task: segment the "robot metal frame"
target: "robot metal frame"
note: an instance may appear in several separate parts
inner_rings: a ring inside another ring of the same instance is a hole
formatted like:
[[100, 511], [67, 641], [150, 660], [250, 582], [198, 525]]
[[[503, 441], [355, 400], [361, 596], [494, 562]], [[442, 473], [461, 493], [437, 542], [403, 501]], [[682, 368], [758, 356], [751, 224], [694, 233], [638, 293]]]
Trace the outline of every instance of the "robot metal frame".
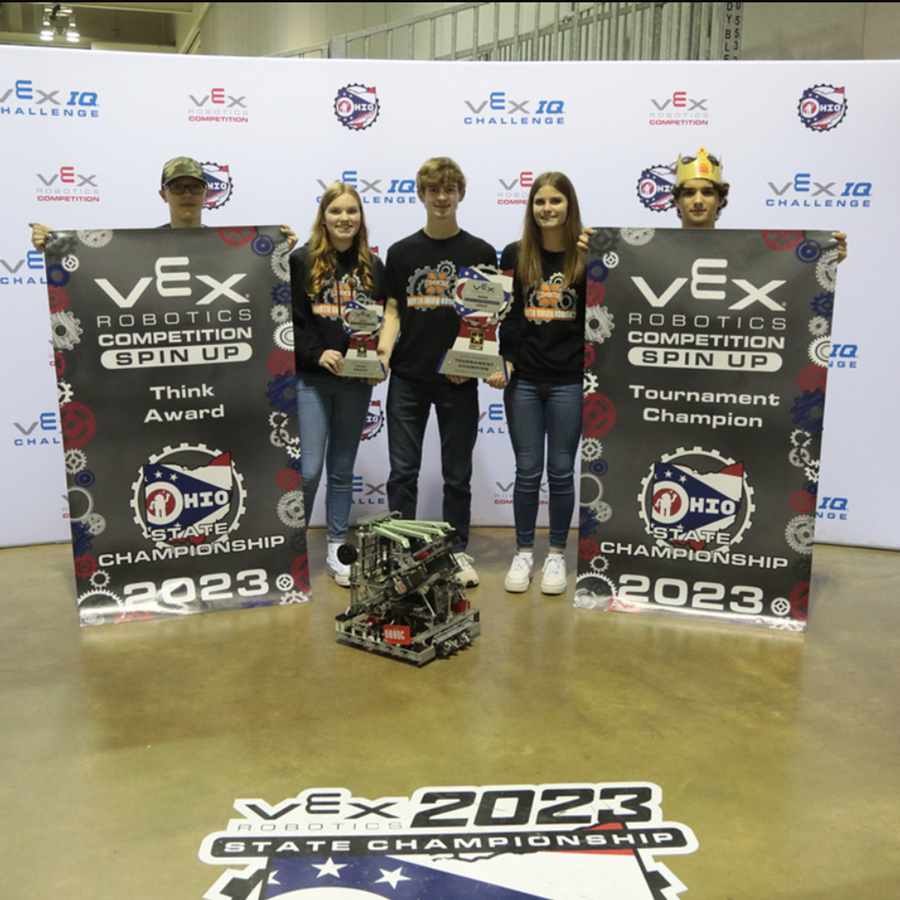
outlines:
[[401, 659], [421, 666], [436, 658], [445, 658], [468, 646], [481, 632], [480, 612], [471, 606], [463, 587], [455, 578], [460, 569], [453, 552], [459, 546], [459, 538], [447, 523], [402, 519], [398, 512], [387, 512], [359, 519], [357, 530], [359, 548], [346, 543], [338, 549], [338, 558], [350, 567], [351, 601], [347, 611], [335, 617], [337, 641]]

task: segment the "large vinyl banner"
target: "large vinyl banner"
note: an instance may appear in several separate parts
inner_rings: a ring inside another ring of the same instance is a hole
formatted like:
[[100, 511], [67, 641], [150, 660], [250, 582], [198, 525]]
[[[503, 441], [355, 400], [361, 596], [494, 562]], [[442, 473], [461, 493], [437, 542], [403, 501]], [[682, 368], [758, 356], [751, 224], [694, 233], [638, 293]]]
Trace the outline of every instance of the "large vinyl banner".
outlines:
[[[896, 123], [890, 112], [900, 89], [900, 61], [630, 62], [517, 63], [302, 60], [132, 53], [0, 46], [0, 130], [8, 179], [0, 228], [0, 384], [0, 467], [7, 474], [0, 546], [67, 539], [69, 515], [45, 303], [44, 257], [31, 247], [29, 221], [59, 230], [143, 228], [167, 222], [169, 212], [158, 196], [160, 167], [173, 156], [188, 155], [203, 163], [213, 188], [202, 221], [213, 229], [248, 222], [287, 222], [304, 241], [325, 186], [338, 179], [354, 185], [363, 200], [370, 242], [383, 259], [393, 243], [423, 228], [426, 213], [415, 192], [415, 172], [429, 156], [453, 156], [467, 176], [467, 191], [459, 210], [459, 225], [499, 249], [522, 236], [530, 186], [542, 171], [562, 171], [573, 181], [586, 224], [678, 228], [670, 194], [671, 164], [704, 146], [721, 160], [731, 191], [720, 225], [732, 229], [816, 229], [848, 233], [850, 254], [841, 267], [842, 302], [833, 321], [829, 368], [829, 412], [816, 505], [817, 540], [900, 549], [900, 523], [882, 489], [900, 436], [900, 420], [889, 413], [886, 391], [894, 376], [900, 306], [890, 297], [895, 212], [890, 185], [897, 149]], [[514, 463], [502, 393], [480, 385], [481, 417], [472, 473], [473, 525], [512, 526]], [[351, 520], [387, 510], [388, 452], [384, 384], [376, 386], [355, 469]], [[419, 488], [419, 517], [441, 517], [442, 480], [439, 466], [423, 465]], [[439, 459], [439, 442], [432, 416], [422, 458]], [[324, 489], [307, 515], [313, 527], [324, 523]], [[538, 526], [546, 526], [546, 491], [542, 491]]]
[[837, 263], [836, 240], [827, 232], [623, 229], [601, 231], [592, 237], [588, 276], [579, 581], [575, 605], [621, 611], [724, 620], [797, 631], [805, 630], [815, 523], [815, 511]]
[[88, 625], [309, 600], [304, 512], [300, 483], [287, 245], [277, 226], [260, 228], [61, 231], [47, 247], [47, 275], [81, 624]]

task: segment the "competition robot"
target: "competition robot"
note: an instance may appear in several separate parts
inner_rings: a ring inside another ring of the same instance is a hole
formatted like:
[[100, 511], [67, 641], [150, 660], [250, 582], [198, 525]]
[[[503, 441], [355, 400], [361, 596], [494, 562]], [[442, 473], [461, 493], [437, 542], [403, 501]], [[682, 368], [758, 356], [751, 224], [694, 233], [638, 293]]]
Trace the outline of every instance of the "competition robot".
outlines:
[[470, 605], [459, 579], [460, 564], [456, 550], [461, 539], [447, 523], [405, 520], [395, 511], [359, 519], [357, 530], [358, 548], [346, 543], [337, 551], [342, 562], [350, 566], [351, 603], [346, 612], [335, 617], [337, 641], [399, 658], [420, 666], [436, 658], [445, 658], [466, 647], [481, 633], [480, 613]]

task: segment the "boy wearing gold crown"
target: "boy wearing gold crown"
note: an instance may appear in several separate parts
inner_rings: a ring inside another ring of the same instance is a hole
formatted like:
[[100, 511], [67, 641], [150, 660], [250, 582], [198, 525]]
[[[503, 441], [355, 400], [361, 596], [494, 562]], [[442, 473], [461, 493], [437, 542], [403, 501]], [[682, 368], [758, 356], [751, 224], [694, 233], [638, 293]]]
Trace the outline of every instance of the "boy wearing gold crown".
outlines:
[[[726, 206], [730, 185], [721, 178], [722, 164], [717, 158], [707, 153], [705, 147], [700, 147], [695, 157], [684, 157], [680, 155], [676, 166], [676, 182], [672, 189], [677, 214], [682, 221], [682, 229], [714, 228], [722, 209]], [[833, 236], [837, 239], [838, 263], [847, 257], [847, 239], [845, 233], [834, 231]]]
[[676, 171], [676, 183], [672, 189], [672, 193], [678, 215], [681, 219], [683, 228], [714, 228], [721, 211], [727, 203], [729, 185], [721, 180], [721, 165], [717, 158], [708, 154], [705, 148], [700, 147], [696, 157], [684, 157], [679, 155]]

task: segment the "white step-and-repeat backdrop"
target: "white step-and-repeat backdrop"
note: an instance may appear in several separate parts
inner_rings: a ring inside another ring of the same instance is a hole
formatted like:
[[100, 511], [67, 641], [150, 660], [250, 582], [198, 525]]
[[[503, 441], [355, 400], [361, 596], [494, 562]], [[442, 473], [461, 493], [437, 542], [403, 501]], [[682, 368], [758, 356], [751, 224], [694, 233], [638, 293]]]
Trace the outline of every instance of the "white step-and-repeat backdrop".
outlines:
[[[548, 168], [567, 172], [577, 187], [586, 225], [678, 228], [676, 213], [653, 209], [653, 186], [669, 163], [703, 145], [721, 157], [732, 192], [720, 226], [769, 230], [773, 242], [789, 242], [797, 229], [843, 230], [849, 234], [850, 258], [839, 268], [822, 469], [808, 474], [817, 484], [817, 540], [900, 549], [900, 528], [892, 510], [889, 453], [900, 437], [897, 419], [885, 406], [900, 315], [893, 282], [891, 172], [899, 141], [891, 108], [900, 88], [898, 62], [622, 63], [495, 64], [307, 61], [0, 48], [0, 142], [6, 186], [0, 233], [0, 378], [0, 465], [6, 473], [0, 546], [68, 540], [66, 487], [43, 258], [31, 248], [29, 220], [62, 229], [149, 227], [167, 221], [167, 209], [157, 194], [162, 163], [174, 155], [193, 155], [213, 173], [216, 205], [203, 219], [210, 226], [284, 221], [305, 238], [323, 186], [337, 179], [355, 183], [365, 203], [371, 241], [383, 256], [391, 243], [425, 224], [413, 182], [420, 163], [431, 156], [452, 155], [468, 176], [468, 191], [459, 213], [462, 226], [500, 248], [520, 235], [530, 180]], [[513, 466], [501, 394], [482, 386], [482, 429], [476, 449], [473, 523], [511, 526]], [[358, 515], [386, 509], [387, 458], [383, 387], [373, 397], [371, 423], [361, 448], [354, 497]], [[439, 456], [434, 428], [426, 448], [419, 516], [440, 516]], [[830, 313], [830, 297], [822, 296], [822, 313]], [[312, 522], [322, 521], [320, 496]]]

